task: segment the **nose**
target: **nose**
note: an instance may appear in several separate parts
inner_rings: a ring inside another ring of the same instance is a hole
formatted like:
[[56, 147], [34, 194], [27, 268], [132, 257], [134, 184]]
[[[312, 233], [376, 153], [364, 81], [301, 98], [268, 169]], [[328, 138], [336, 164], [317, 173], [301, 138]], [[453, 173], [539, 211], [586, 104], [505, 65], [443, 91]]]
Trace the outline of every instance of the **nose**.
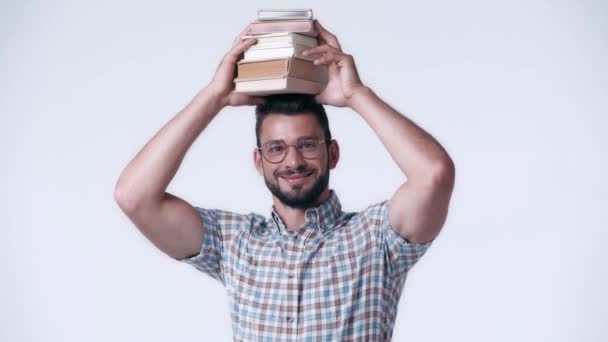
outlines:
[[305, 159], [300, 152], [295, 146], [288, 146], [284, 162], [292, 168], [297, 169], [301, 166], [305, 164]]

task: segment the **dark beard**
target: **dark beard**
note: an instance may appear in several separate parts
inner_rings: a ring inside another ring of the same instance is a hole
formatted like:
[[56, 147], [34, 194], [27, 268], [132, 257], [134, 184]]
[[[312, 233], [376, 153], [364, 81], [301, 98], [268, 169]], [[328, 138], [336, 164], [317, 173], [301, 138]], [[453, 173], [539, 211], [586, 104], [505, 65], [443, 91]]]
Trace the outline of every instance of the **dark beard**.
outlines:
[[[320, 175], [313, 185], [311, 189], [304, 193], [294, 195], [290, 195], [282, 192], [279, 187], [278, 180], [276, 184], [271, 182], [265, 177], [264, 177], [266, 185], [273, 195], [279, 199], [286, 206], [294, 208], [307, 208], [315, 206], [317, 200], [321, 194], [329, 184], [329, 180], [330, 172], [328, 167], [326, 172]], [[298, 169], [295, 173], [304, 173], [310, 172], [310, 170], [302, 169]]]

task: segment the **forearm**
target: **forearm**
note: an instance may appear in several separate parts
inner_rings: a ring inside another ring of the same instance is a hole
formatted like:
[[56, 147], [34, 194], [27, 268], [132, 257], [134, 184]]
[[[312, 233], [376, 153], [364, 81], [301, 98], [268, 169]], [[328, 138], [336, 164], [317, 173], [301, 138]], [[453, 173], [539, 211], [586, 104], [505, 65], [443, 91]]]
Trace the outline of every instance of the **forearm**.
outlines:
[[363, 87], [353, 95], [349, 102], [349, 106], [363, 117], [363, 118], [377, 135], [389, 152], [392, 158], [409, 180], [417, 179], [422, 182], [433, 181], [435, 176], [442, 172], [445, 167], [452, 164], [450, 157], [440, 144], [429, 134], [410, 120], [395, 110], [382, 100], [369, 88]]
[[179, 112], [146, 144], [126, 167], [116, 183], [115, 196], [120, 203], [132, 209], [140, 205], [152, 205], [161, 203], [168, 185], [175, 175], [186, 153], [196, 139], [222, 107], [218, 98], [205, 87], [191, 100], [186, 107]]

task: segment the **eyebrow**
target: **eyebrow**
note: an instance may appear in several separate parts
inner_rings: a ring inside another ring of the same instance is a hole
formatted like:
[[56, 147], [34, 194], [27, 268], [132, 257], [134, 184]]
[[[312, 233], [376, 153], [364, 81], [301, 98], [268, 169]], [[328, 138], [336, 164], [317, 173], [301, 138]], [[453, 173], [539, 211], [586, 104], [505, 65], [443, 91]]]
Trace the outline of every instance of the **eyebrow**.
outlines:
[[[299, 141], [305, 139], [321, 139], [316, 136], [302, 136], [297, 139]], [[262, 144], [263, 145], [270, 143], [279, 142], [284, 142], [284, 140], [280, 139], [276, 139], [274, 140], [270, 140]]]

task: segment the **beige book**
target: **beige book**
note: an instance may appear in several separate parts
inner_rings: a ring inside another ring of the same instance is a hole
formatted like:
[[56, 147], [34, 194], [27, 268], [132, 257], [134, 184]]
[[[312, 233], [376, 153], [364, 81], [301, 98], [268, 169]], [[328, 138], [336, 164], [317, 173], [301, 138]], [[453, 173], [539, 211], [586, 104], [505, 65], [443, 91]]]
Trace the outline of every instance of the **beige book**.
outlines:
[[251, 62], [243, 61], [237, 63], [237, 80], [269, 78], [290, 77], [316, 82], [325, 83], [328, 81], [327, 67], [324, 65], [316, 65], [311, 61], [294, 57], [289, 58]]

